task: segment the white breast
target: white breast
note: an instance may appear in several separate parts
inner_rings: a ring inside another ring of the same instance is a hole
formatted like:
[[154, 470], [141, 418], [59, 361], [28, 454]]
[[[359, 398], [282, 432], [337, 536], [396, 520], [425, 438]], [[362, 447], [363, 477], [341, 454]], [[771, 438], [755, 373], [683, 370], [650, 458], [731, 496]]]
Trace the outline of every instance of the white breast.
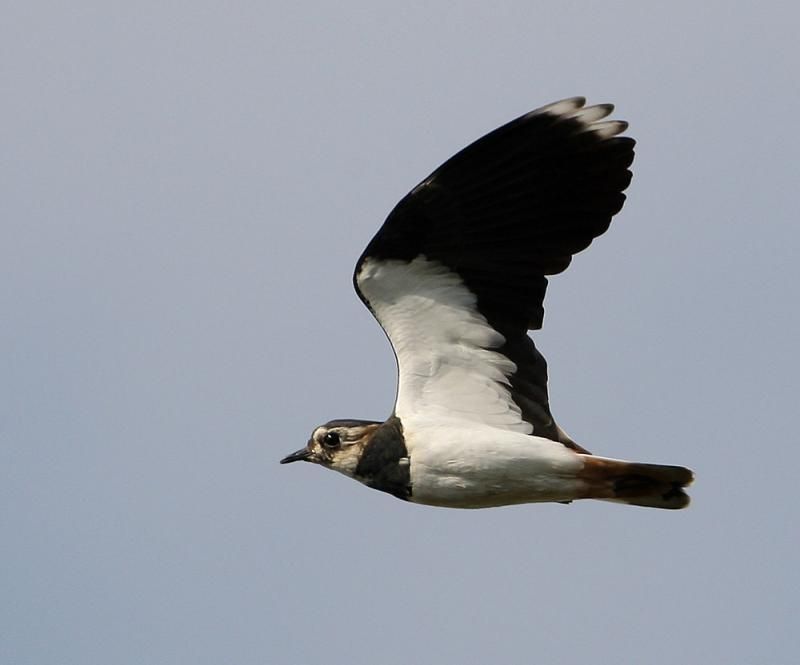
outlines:
[[575, 475], [584, 467], [581, 457], [559, 443], [543, 438], [487, 427], [465, 427], [431, 426], [412, 420], [404, 423], [405, 437], [411, 460], [412, 501], [425, 504], [450, 507], [477, 508], [521, 503], [551, 501], [568, 501], [578, 497], [579, 485]]

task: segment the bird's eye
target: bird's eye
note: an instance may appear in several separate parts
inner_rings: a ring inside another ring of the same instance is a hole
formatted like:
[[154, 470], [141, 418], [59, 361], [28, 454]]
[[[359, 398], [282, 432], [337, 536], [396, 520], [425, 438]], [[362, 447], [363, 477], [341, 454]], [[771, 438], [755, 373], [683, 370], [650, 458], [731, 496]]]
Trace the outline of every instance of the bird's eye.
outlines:
[[322, 441], [323, 445], [329, 448], [337, 448], [340, 444], [340, 437], [338, 433], [334, 431], [328, 431], [324, 436]]

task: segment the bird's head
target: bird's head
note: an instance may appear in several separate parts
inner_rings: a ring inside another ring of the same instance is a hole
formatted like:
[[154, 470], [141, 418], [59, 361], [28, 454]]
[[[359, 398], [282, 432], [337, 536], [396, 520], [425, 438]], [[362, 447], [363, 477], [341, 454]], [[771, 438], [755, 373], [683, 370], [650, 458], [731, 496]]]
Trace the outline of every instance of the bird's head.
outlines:
[[381, 423], [372, 421], [350, 420], [333, 420], [315, 428], [306, 446], [282, 459], [281, 464], [299, 461], [307, 461], [327, 467], [340, 472], [350, 477], [354, 477], [364, 449], [374, 433]]

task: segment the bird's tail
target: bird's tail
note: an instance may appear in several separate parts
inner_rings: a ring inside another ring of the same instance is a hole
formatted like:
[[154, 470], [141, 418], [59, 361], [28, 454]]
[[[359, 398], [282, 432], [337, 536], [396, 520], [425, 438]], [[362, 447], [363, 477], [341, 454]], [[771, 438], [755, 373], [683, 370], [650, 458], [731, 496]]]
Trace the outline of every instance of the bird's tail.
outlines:
[[584, 461], [584, 468], [579, 474], [579, 479], [585, 483], [585, 495], [581, 498], [590, 498], [614, 501], [640, 506], [670, 509], [680, 509], [689, 505], [690, 499], [683, 489], [693, 481], [693, 473], [687, 468], [676, 466], [636, 463], [587, 455], [579, 455]]

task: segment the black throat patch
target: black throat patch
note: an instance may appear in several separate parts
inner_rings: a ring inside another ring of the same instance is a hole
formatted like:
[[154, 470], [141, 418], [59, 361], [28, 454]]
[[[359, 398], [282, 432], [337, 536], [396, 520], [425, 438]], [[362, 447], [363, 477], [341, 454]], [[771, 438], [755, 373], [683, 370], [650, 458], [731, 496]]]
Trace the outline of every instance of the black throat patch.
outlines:
[[412, 493], [410, 478], [410, 462], [399, 418], [392, 416], [377, 429], [365, 447], [355, 471], [356, 478], [371, 488], [389, 493], [401, 499], [408, 500]]

